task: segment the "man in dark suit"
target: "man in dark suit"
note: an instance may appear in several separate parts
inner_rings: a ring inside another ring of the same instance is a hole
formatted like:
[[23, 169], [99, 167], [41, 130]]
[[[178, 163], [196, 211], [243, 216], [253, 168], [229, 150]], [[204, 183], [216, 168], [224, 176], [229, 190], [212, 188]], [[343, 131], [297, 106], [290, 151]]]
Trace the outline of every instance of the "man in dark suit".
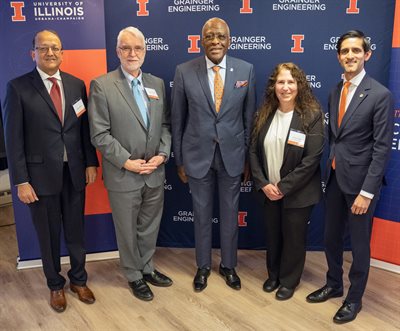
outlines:
[[5, 114], [5, 130], [7, 155], [13, 184], [17, 186], [18, 196], [21, 201], [28, 205], [38, 237], [44, 271], [50, 291], [50, 303], [52, 308], [58, 312], [63, 312], [66, 307], [64, 291], [65, 279], [60, 273], [60, 233], [62, 227], [70, 258], [71, 268], [68, 273], [71, 290], [78, 294], [80, 300], [89, 304], [95, 301], [94, 295], [86, 285], [87, 275], [85, 268], [84, 221], [85, 185], [95, 181], [98, 163], [95, 149], [91, 146], [86, 108], [87, 98], [84, 82], [59, 70], [63, 57], [61, 39], [55, 31], [44, 30], [35, 34], [31, 56], [37, 67], [31, 72], [12, 80], [8, 84], [4, 106]]
[[117, 69], [92, 81], [90, 90], [89, 115], [92, 142], [102, 154], [103, 175], [111, 206], [120, 256], [120, 264], [134, 295], [141, 300], [149, 301], [153, 299], [153, 293], [147, 283], [157, 286], [166, 287], [172, 285], [172, 280], [154, 268], [153, 259], [163, 208], [164, 197], [165, 163], [169, 158], [171, 143], [169, 116], [163, 80], [148, 73], [143, 73], [141, 69], [146, 53], [145, 39], [141, 31], [133, 27], [128, 27], [120, 31], [117, 40], [116, 53], [122, 65]]
[[312, 303], [323, 302], [331, 298], [343, 296], [343, 241], [346, 224], [350, 233], [353, 261], [348, 275], [351, 285], [345, 300], [333, 318], [334, 323], [346, 323], [355, 319], [362, 306], [362, 297], [366, 287], [369, 270], [370, 256], [370, 241], [373, 215], [382, 184], [385, 169], [390, 153], [393, 119], [393, 103], [390, 91], [366, 74], [364, 64], [371, 56], [370, 42], [361, 31], [353, 30], [341, 35], [337, 44], [338, 60], [344, 70], [344, 79], [332, 91], [329, 98], [329, 127], [330, 153], [327, 168], [325, 241], [328, 268], [326, 285], [307, 296], [307, 301]]
[[237, 221], [241, 176], [244, 172], [246, 155], [255, 105], [255, 82], [253, 66], [241, 60], [226, 56], [230, 43], [230, 32], [227, 23], [219, 18], [212, 18], [205, 23], [202, 30], [202, 44], [206, 55], [180, 65], [176, 69], [172, 94], [172, 128], [174, 153], [180, 179], [184, 182], [189, 182], [193, 202], [197, 271], [194, 281], [194, 291], [202, 291], [206, 286], [211, 267], [211, 253], [213, 198], [216, 184], [219, 192], [221, 259], [219, 273], [226, 278], [227, 285], [237, 290], [241, 288], [240, 280], [235, 271], [237, 259], [238, 226]]

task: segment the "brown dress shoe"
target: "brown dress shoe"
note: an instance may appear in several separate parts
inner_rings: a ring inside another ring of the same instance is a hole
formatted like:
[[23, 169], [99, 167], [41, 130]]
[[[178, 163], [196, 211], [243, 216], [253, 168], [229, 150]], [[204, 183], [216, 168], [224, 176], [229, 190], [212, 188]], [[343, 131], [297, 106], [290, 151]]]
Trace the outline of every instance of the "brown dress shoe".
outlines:
[[78, 294], [78, 296], [79, 300], [87, 304], [92, 304], [95, 302], [95, 298], [93, 292], [86, 286], [81, 286], [75, 285], [71, 283], [70, 286], [71, 291]]
[[59, 290], [50, 290], [50, 305], [55, 311], [60, 313], [65, 311], [66, 307], [66, 300], [65, 296], [64, 291], [63, 289]]

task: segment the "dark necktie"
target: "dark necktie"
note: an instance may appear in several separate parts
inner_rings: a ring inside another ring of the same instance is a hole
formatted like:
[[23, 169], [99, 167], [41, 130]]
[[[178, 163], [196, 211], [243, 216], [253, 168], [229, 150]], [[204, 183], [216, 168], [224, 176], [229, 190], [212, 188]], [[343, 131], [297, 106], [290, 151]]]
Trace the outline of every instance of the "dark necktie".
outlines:
[[57, 79], [53, 77], [51, 77], [47, 79], [52, 82], [53, 85], [52, 86], [50, 90], [50, 96], [56, 109], [58, 115], [61, 122], [62, 123], [63, 122], [62, 105], [61, 93], [60, 88], [57, 82]]

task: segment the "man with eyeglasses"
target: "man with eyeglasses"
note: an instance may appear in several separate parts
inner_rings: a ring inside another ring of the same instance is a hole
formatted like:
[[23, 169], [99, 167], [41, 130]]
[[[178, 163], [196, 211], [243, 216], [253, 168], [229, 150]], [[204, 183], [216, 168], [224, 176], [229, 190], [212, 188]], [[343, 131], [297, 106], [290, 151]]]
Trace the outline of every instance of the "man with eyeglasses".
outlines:
[[119, 68], [92, 81], [90, 90], [89, 115], [92, 142], [102, 154], [104, 182], [108, 192], [116, 233], [122, 270], [135, 296], [141, 300], [147, 301], [152, 300], [154, 295], [147, 283], [163, 287], [172, 286], [172, 280], [154, 268], [153, 259], [163, 208], [165, 171], [163, 166], [169, 157], [171, 144], [170, 125], [163, 80], [140, 70], [146, 55], [145, 39], [141, 31], [133, 27], [128, 27], [118, 32], [116, 52], [121, 64]]
[[66, 301], [63, 288], [67, 280], [60, 274], [60, 233], [63, 229], [65, 242], [69, 252], [71, 268], [68, 272], [72, 292], [76, 293], [81, 301], [90, 304], [96, 300], [92, 292], [86, 285], [88, 275], [85, 269], [84, 220], [85, 185], [93, 183], [96, 178], [98, 162], [95, 149], [90, 142], [88, 119], [86, 111], [87, 98], [85, 84], [80, 79], [59, 70], [63, 57], [61, 39], [55, 31], [44, 30], [37, 33], [33, 40], [32, 58], [36, 63], [36, 68], [31, 72], [10, 81], [7, 86], [7, 92], [4, 105], [5, 115], [5, 133], [8, 162], [13, 183], [17, 189], [19, 199], [29, 207], [33, 223], [37, 233], [41, 253], [43, 268], [50, 291], [50, 305], [56, 312], [63, 312], [66, 308]]
[[213, 202], [215, 188], [218, 186], [221, 257], [219, 272], [224, 278], [228, 286], [236, 290], [241, 289], [241, 281], [235, 270], [237, 263], [238, 225], [238, 212], [241, 177], [244, 172], [244, 180], [248, 179], [248, 168], [246, 158], [253, 115], [256, 108], [254, 65], [226, 55], [230, 44], [230, 32], [227, 23], [219, 18], [211, 18], [203, 25], [201, 42], [206, 55], [177, 66], [172, 91], [172, 101], [171, 118], [174, 154], [180, 179], [185, 183], [189, 182], [193, 204], [197, 271], [193, 281], [194, 291], [199, 292], [206, 288], [211, 265]]

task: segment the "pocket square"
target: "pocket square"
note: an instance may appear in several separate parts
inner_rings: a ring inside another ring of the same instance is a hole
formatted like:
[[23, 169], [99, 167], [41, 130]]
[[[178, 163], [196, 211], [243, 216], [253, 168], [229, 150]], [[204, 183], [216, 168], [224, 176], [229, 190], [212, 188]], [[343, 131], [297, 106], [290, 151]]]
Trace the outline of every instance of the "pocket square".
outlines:
[[236, 81], [235, 86], [235, 88], [239, 88], [244, 87], [248, 85], [248, 81], [246, 80], [242, 81]]

